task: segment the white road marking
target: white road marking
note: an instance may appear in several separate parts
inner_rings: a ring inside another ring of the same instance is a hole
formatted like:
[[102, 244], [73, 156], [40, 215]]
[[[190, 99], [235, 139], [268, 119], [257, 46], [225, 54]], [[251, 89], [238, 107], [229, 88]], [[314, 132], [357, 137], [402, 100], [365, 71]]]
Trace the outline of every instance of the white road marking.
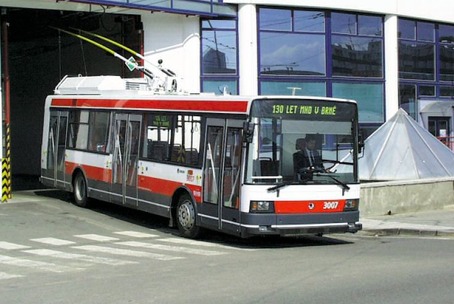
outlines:
[[102, 257], [97, 257], [80, 254], [70, 253], [46, 249], [33, 249], [31, 250], [24, 250], [23, 252], [41, 256], [49, 256], [47, 257], [66, 259], [83, 261], [93, 263], [105, 264], [115, 266], [130, 264], [135, 264], [138, 262], [124, 260], [120, 260]]
[[0, 272], [0, 280], [7, 279], [15, 278], [24, 277], [21, 275], [13, 274], [9, 274], [4, 272]]
[[0, 249], [11, 250], [23, 249], [30, 248], [29, 246], [22, 245], [8, 242], [4, 241], [0, 241]]
[[107, 253], [115, 255], [129, 256], [134, 257], [142, 257], [155, 259], [160, 260], [172, 260], [183, 259], [183, 257], [176, 257], [160, 254], [152, 253], [141, 251], [122, 249], [117, 248], [100, 246], [92, 245], [86, 245], [82, 246], [75, 246], [71, 248], [73, 248], [93, 252], [103, 253]]
[[145, 233], [134, 231], [120, 231], [114, 233], [116, 234], [133, 237], [136, 238], [153, 238], [158, 237], [158, 235]]
[[180, 252], [184, 253], [201, 255], [208, 256], [220, 255], [227, 254], [224, 252], [207, 250], [199, 249], [188, 248], [188, 247], [173, 246], [157, 244], [153, 244], [141, 242], [131, 241], [128, 241], [124, 242], [117, 242], [116, 244], [134, 247], [152, 249], [162, 250], [176, 252]]
[[65, 266], [57, 265], [57, 264], [31, 260], [0, 255], [0, 263], [8, 265], [16, 266], [21, 267], [26, 267], [46, 271], [56, 272], [58, 273], [72, 271], [76, 271], [83, 270], [83, 268], [76, 268]]
[[231, 250], [248, 251], [256, 251], [256, 249], [241, 248], [237, 247], [229, 246], [216, 243], [205, 242], [203, 241], [193, 240], [182, 238], [159, 238], [161, 239], [156, 239], [156, 241], [178, 244], [196, 246], [210, 247], [219, 248], [223, 248]]
[[51, 245], [58, 246], [68, 245], [75, 244], [75, 242], [70, 241], [56, 238], [48, 237], [44, 238], [41, 238], [31, 239], [31, 241], [47, 244]]
[[95, 234], [86, 234], [82, 235], [75, 235], [75, 237], [91, 240], [96, 241], [103, 242], [114, 241], [118, 241], [119, 239], [117, 238], [106, 236]]

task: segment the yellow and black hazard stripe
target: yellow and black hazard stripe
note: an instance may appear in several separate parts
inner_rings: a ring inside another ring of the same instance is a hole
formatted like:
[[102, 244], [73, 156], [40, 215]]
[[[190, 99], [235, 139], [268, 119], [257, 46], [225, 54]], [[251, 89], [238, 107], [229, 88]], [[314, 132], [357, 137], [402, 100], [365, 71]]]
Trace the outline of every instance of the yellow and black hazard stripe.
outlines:
[[6, 142], [5, 140], [6, 147], [6, 151], [5, 156], [2, 160], [2, 202], [6, 202], [7, 200], [12, 198], [11, 179], [11, 173], [10, 150], [10, 131], [9, 124], [6, 124]]

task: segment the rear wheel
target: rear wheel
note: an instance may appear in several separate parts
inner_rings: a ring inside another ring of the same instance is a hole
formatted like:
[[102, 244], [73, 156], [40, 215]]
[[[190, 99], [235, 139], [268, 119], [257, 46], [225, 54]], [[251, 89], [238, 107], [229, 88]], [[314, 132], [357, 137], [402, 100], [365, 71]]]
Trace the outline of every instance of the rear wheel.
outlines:
[[196, 238], [200, 236], [201, 230], [196, 224], [196, 218], [197, 214], [194, 203], [189, 195], [185, 194], [180, 197], [177, 205], [176, 214], [176, 219], [178, 228], [182, 236], [189, 238]]
[[81, 172], [77, 173], [73, 181], [73, 187], [74, 201], [75, 205], [79, 206], [80, 207], [87, 207], [89, 203], [88, 197], [87, 194], [87, 186], [85, 178]]

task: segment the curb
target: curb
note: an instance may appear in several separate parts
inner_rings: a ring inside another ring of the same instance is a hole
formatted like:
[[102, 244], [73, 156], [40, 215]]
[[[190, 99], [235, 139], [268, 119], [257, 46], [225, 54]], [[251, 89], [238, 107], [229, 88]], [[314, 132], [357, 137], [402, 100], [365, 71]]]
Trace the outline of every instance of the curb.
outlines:
[[454, 238], [454, 230], [450, 231], [451, 230], [425, 230], [405, 228], [387, 228], [383, 229], [365, 229], [360, 232], [369, 236], [374, 236], [378, 237], [383, 236], [400, 236], [404, 235], [408, 236], [431, 237], [447, 237]]

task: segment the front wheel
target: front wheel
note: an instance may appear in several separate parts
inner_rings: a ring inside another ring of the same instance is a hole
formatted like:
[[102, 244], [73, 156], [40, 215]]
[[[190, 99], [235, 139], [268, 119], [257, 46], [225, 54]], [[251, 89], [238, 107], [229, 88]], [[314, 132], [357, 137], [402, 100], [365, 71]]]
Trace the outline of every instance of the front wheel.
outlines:
[[87, 186], [85, 178], [81, 172], [77, 173], [73, 181], [73, 187], [74, 201], [75, 205], [79, 206], [80, 207], [88, 207], [89, 202], [87, 192]]
[[189, 195], [185, 194], [180, 197], [177, 205], [176, 214], [176, 219], [178, 228], [182, 236], [189, 238], [196, 238], [200, 236], [201, 231], [200, 227], [196, 225], [196, 216], [197, 214], [194, 203]]

